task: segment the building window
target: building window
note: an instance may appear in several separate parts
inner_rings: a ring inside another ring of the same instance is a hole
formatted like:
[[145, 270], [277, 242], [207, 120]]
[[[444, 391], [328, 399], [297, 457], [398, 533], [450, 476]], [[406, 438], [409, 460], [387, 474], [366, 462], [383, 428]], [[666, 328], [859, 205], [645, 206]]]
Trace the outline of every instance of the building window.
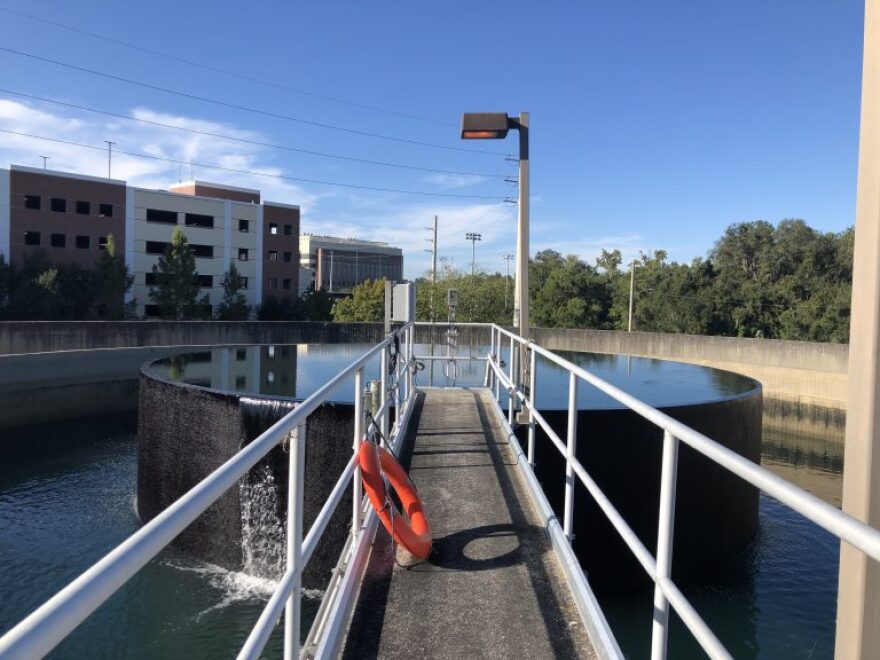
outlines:
[[246, 389], [247, 385], [246, 376], [236, 376], [235, 385], [236, 390], [242, 390]]
[[24, 234], [24, 241], [25, 245], [34, 246], [39, 246], [41, 241], [41, 237], [40, 232], [26, 231]]
[[35, 210], [41, 210], [41, 197], [38, 195], [24, 195], [24, 205], [26, 209]]
[[100, 203], [99, 206], [99, 217], [113, 217], [113, 205], [106, 203]]
[[291, 288], [291, 283], [292, 283], [290, 278], [284, 278], [282, 282], [282, 288], [286, 290], [290, 290]]
[[242, 288], [246, 289], [248, 285], [248, 278], [246, 277], [241, 277], [242, 287]]
[[278, 279], [276, 278], [268, 278], [267, 284], [267, 288], [271, 290], [277, 290], [278, 286]]
[[241, 248], [238, 251], [238, 257], [239, 261], [247, 261], [249, 257], [248, 250], [249, 249]]
[[67, 206], [66, 199], [60, 198], [51, 198], [51, 210], [54, 212], [66, 212]]
[[213, 277], [210, 275], [198, 275], [198, 283], [201, 288], [213, 288]]
[[235, 361], [241, 362], [246, 360], [247, 348], [236, 348]]
[[285, 224], [284, 227], [284, 235], [287, 236], [292, 236], [293, 234], [293, 226], [289, 224]]
[[209, 245], [190, 244], [191, 251], [195, 257], [202, 258], [213, 258], [213, 246]]
[[292, 252], [286, 251], [283, 254], [283, 261], [286, 263], [291, 263], [292, 261]]
[[186, 213], [185, 216], [185, 224], [188, 226], [207, 228], [214, 228], [214, 217], [209, 215]]
[[147, 254], [157, 255], [161, 255], [165, 253], [166, 247], [170, 245], [169, 243], [158, 241], [146, 241], [145, 250]]
[[249, 221], [245, 219], [239, 219], [238, 222], [238, 230], [241, 232], [249, 232]]
[[86, 215], [90, 215], [90, 202], [86, 201], [77, 201], [75, 206], [77, 214]]
[[273, 384], [275, 380], [275, 376], [273, 371], [268, 371], [266, 375], [266, 380], [267, 384]]
[[52, 233], [50, 239], [50, 245], [53, 247], [58, 247], [62, 248], [66, 246], [66, 235], [62, 234]]
[[277, 262], [278, 260], [278, 252], [276, 251], [269, 251], [268, 256], [268, 260], [271, 262]]
[[156, 273], [150, 272], [145, 273], [145, 285], [149, 286], [153, 286], [157, 285], [157, 278]]
[[90, 245], [90, 236], [77, 235], [75, 240], [76, 248], [81, 249], [89, 249]]
[[103, 237], [99, 237], [98, 248], [100, 250], [106, 250], [107, 244], [107, 237], [105, 236]]
[[159, 317], [159, 309], [158, 305], [153, 304], [149, 304], [144, 306], [144, 315], [147, 317]]
[[166, 224], [177, 224], [177, 213], [172, 211], [159, 210], [155, 209], [146, 209], [146, 218], [147, 222], [161, 223]]
[[269, 226], [269, 233], [272, 235], [277, 235], [278, 233], [278, 224], [274, 223], [270, 223]]
[[268, 358], [273, 359], [274, 359], [275, 355], [275, 346], [271, 345], [267, 347], [267, 352]]

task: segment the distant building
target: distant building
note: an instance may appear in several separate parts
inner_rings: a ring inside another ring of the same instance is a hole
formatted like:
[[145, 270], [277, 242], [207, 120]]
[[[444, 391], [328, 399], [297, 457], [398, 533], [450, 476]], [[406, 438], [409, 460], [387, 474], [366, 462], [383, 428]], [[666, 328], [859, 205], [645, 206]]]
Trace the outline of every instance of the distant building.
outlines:
[[203, 294], [207, 292], [212, 306], [218, 305], [223, 295], [222, 278], [233, 260], [245, 280], [248, 305], [259, 305], [267, 295], [289, 298], [299, 295], [299, 245], [300, 207], [261, 200], [261, 191], [193, 180], [170, 187], [168, 191], [132, 187], [121, 181], [12, 165], [9, 170], [0, 169], [0, 251], [12, 264], [21, 264], [27, 254], [43, 249], [53, 263], [69, 263], [87, 267], [94, 264], [110, 233], [135, 279], [130, 295], [137, 300], [137, 313], [149, 317], [159, 314], [148, 295], [153, 279], [152, 266], [157, 263], [177, 226], [185, 232], [195, 257]]
[[399, 282], [403, 280], [403, 257], [402, 250], [383, 242], [377, 242], [310, 234], [303, 234], [299, 240], [301, 266], [314, 269], [315, 286], [332, 293], [350, 293], [353, 288], [366, 280], [385, 279]]

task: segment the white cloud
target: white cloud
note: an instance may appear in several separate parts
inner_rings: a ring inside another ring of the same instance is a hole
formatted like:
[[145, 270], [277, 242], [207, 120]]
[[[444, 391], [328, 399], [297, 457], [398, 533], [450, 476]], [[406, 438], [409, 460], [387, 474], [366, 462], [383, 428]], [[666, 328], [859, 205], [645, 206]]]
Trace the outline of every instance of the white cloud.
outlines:
[[[112, 177], [126, 180], [132, 185], [150, 188], [163, 188], [182, 179], [198, 178], [231, 185], [261, 189], [264, 199], [299, 204], [306, 214], [323, 195], [316, 193], [297, 183], [278, 178], [284, 171], [271, 164], [268, 148], [141, 123], [90, 117], [86, 120], [56, 114], [40, 107], [8, 99], [0, 99], [0, 129], [42, 136], [101, 147], [106, 139], [117, 142], [112, 160]], [[48, 168], [105, 177], [107, 170], [107, 152], [102, 149], [91, 149], [0, 132], [0, 162], [36, 166], [43, 164], [37, 154], [50, 156]], [[252, 140], [263, 140], [258, 132], [241, 130], [229, 124], [158, 112], [139, 107], [132, 110], [132, 116], [149, 121]], [[121, 151], [147, 154], [158, 158], [215, 164], [225, 168], [258, 172], [269, 176], [231, 172], [162, 160], [152, 160], [125, 155]]]

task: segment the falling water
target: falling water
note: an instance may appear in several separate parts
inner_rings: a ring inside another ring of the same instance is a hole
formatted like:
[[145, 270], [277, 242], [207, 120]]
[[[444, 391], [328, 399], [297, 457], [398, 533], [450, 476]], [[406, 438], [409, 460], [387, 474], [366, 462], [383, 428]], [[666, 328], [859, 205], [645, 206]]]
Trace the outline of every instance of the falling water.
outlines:
[[255, 576], [272, 580], [280, 580], [284, 572], [286, 555], [286, 541], [285, 532], [278, 509], [279, 493], [271, 467], [265, 462], [254, 468], [249, 475], [240, 481], [240, 495], [242, 522], [242, 542], [243, 572]]

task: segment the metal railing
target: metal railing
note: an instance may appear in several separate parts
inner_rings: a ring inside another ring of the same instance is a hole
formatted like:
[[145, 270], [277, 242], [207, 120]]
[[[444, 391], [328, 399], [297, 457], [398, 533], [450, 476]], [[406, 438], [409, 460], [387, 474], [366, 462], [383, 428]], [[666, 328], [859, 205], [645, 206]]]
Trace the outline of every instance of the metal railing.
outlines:
[[[672, 552], [679, 443], [683, 442], [704, 456], [876, 560], [880, 562], [880, 531], [843, 512], [698, 432], [546, 349], [496, 325], [492, 329], [489, 361], [499, 417], [507, 424], [515, 451], [529, 467], [530, 480], [538, 487], [533, 471], [536, 424], [542, 428], [566, 462], [563, 531], [570, 545], [574, 515], [575, 476], [581, 482], [627, 545], [654, 584], [654, 610], [652, 634], [652, 660], [666, 659], [670, 606], [711, 658], [731, 658], [728, 652], [671, 578]], [[658, 533], [655, 558], [644, 545], [576, 457], [577, 423], [577, 393], [579, 381], [586, 382], [663, 430]], [[564, 442], [540, 413], [535, 403], [537, 387], [536, 370], [538, 356], [563, 368], [569, 375], [567, 431]], [[528, 415], [527, 453], [525, 457], [513, 432], [517, 399]], [[529, 361], [527, 390], [520, 381], [518, 363]], [[569, 581], [581, 584], [589, 591], [582, 569], [577, 565]], [[504, 371], [501, 361], [502, 343], [509, 344], [508, 372]], [[508, 390], [508, 405], [506, 420], [501, 404], [501, 386]], [[611, 654], [620, 654], [614, 642]], [[564, 563], [567, 574], [572, 567]]]
[[[381, 367], [381, 395], [379, 408], [371, 417], [396, 451], [402, 441], [413, 406], [413, 325], [408, 323], [369, 350], [245, 447], [0, 638], [0, 657], [7, 659], [32, 659], [47, 654], [85, 619], [143, 567], [277, 445], [289, 439], [289, 467], [286, 570], [240, 652], [238, 659], [258, 658], [284, 611], [284, 658], [288, 660], [300, 656], [301, 575], [347, 488], [351, 482], [353, 501], [351, 531], [303, 649], [305, 656], [320, 658], [336, 655], [368, 554], [378, 519], [364, 496], [356, 455], [365, 436], [363, 406], [365, 366], [379, 355]], [[353, 454], [304, 539], [303, 536], [303, 499], [306, 419], [340, 386], [352, 378], [354, 387], [354, 415]], [[391, 407], [396, 409], [395, 425], [389, 430]], [[393, 359], [388, 357], [391, 346], [399, 348]]]

